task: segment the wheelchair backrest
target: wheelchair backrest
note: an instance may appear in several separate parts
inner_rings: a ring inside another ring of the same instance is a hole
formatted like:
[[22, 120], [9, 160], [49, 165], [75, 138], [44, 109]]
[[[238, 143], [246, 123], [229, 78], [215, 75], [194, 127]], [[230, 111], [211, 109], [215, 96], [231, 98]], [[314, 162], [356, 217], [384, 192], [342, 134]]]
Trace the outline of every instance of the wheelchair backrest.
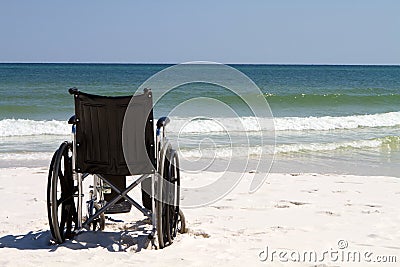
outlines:
[[[155, 153], [152, 102], [152, 94], [150, 90], [145, 90], [143, 94], [132, 96], [113, 97], [94, 95], [81, 92], [74, 90], [75, 107], [76, 137], [76, 164], [75, 169], [81, 173], [99, 174], [120, 175], [129, 175], [153, 173], [155, 169]], [[126, 112], [125, 125], [124, 118]]]

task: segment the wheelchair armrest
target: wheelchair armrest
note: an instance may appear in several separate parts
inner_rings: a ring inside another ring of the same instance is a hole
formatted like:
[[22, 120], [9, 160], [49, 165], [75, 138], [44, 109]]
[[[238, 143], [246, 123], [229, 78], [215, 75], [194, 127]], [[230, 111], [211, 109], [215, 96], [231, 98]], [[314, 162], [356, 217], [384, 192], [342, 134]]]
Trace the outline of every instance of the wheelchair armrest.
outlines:
[[156, 125], [158, 130], [159, 129], [162, 127], [165, 127], [170, 121], [171, 120], [167, 117], [162, 117], [160, 118], [159, 118]]
[[76, 119], [76, 115], [74, 115], [68, 120], [68, 124], [74, 124], [74, 126], [77, 122]]

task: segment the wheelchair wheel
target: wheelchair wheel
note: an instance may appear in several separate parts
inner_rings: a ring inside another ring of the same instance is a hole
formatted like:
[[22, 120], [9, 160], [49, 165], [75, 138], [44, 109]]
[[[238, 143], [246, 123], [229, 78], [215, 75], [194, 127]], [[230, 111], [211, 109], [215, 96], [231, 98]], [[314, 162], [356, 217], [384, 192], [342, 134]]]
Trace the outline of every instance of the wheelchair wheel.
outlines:
[[178, 231], [179, 211], [179, 200], [180, 176], [178, 156], [175, 151], [169, 148], [163, 161], [162, 170], [162, 177], [159, 182], [157, 192], [158, 196], [156, 200], [157, 231], [159, 247], [162, 248], [171, 244]]
[[72, 174], [72, 144], [65, 141], [55, 153], [52, 159], [49, 171], [47, 191], [47, 205], [48, 217], [51, 233], [55, 242], [60, 243], [73, 236], [73, 231], [77, 225], [78, 216], [74, 198], [77, 192], [77, 186], [74, 186], [74, 182]]
[[170, 161], [168, 173], [168, 179], [170, 187], [167, 191], [168, 196], [167, 199], [167, 207], [168, 211], [167, 214], [167, 219], [169, 226], [167, 234], [169, 243], [171, 243], [176, 236], [179, 231], [179, 226], [180, 228], [179, 221], [183, 218], [180, 215], [179, 202], [180, 204], [180, 178], [179, 161], [178, 156], [175, 150], [171, 150]]

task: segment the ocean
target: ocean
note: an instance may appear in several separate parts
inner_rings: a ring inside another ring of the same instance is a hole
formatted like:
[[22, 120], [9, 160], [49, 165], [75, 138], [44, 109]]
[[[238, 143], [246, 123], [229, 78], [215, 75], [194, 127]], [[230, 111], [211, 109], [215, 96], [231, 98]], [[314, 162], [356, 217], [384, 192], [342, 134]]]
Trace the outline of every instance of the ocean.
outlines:
[[[297, 173], [304, 172], [400, 176], [400, 66], [278, 65], [229, 65], [245, 74], [260, 88], [261, 92], [247, 92], [266, 98], [274, 117], [275, 141], [274, 159], [271, 171]], [[71, 140], [71, 130], [66, 120], [74, 113], [73, 99], [66, 90], [71, 87], [76, 87], [85, 92], [106, 95], [124, 95], [131, 94], [152, 75], [171, 66], [164, 64], [5, 64], [0, 64], [0, 167], [41, 166], [48, 164], [52, 154], [63, 140]], [[260, 129], [254, 126], [254, 120], [240, 101], [230, 92], [209, 84], [186, 84], [167, 95], [154, 107], [155, 117], [170, 115], [173, 121], [185, 121], [207, 108], [221, 124], [235, 125], [237, 119], [229, 116], [210, 105], [193, 105], [187, 114], [170, 113], [172, 108], [192, 98], [212, 98], [239, 111], [237, 115], [247, 130], [231, 127], [228, 136], [224, 131], [224, 127], [212, 120], [202, 119], [196, 120], [183, 130], [171, 124], [167, 132], [172, 139], [179, 139], [179, 152], [182, 158], [188, 162], [211, 158], [240, 160], [246, 157], [256, 157], [262, 147], [255, 141]], [[151, 88], [156, 96], [159, 88]]]

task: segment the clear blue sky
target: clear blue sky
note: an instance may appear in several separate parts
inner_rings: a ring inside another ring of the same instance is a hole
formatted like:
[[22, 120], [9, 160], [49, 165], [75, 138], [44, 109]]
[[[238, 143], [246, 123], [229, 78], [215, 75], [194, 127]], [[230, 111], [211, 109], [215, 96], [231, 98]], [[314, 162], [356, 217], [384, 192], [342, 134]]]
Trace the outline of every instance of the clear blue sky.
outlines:
[[160, 62], [177, 63], [196, 60], [206, 60], [227, 63], [278, 63], [345, 64], [400, 64], [400, 0], [246, 0], [241, 1], [229, 0], [200, 1], [190, 0], [183, 1], [165, 0], [161, 1], [107, 0], [64, 1], [58, 0], [0, 0], [0, 62]]

